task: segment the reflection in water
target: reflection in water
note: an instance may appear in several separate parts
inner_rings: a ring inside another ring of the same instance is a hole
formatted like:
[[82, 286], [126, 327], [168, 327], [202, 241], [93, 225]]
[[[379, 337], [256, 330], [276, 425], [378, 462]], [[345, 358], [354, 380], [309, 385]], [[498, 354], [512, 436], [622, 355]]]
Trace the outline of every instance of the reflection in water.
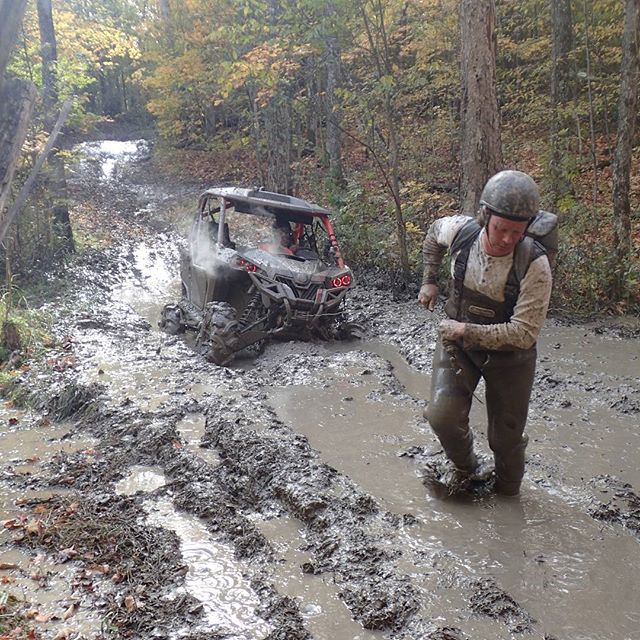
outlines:
[[182, 556], [189, 569], [185, 583], [185, 590], [202, 602], [207, 624], [218, 632], [242, 634], [242, 638], [260, 640], [270, 633], [271, 625], [256, 616], [254, 612], [259, 603], [247, 580], [243, 577], [240, 564], [235, 560], [232, 547], [214, 540], [200, 520], [192, 516], [176, 512], [168, 499], [146, 504], [150, 524], [167, 528], [174, 531], [180, 539]]
[[141, 465], [131, 467], [127, 476], [117, 483], [114, 490], [120, 495], [133, 495], [138, 492], [146, 493], [151, 492], [165, 485], [166, 483], [165, 477], [162, 469], [158, 467], [149, 467]]
[[97, 165], [99, 172], [95, 177], [99, 180], [111, 180], [117, 177], [116, 173], [118, 165], [124, 162], [130, 163], [138, 157], [143, 157], [149, 153], [149, 144], [144, 140], [130, 140], [126, 141], [112, 140], [100, 140], [102, 141], [86, 142], [76, 145], [75, 150], [81, 157], [77, 167], [81, 173], [86, 176], [96, 173], [90, 170]]
[[179, 283], [175, 269], [178, 257], [174, 256], [174, 263], [169, 262], [166, 255], [161, 255], [158, 250], [148, 243], [140, 242], [134, 250], [134, 260], [133, 269], [120, 286], [113, 291], [113, 300], [126, 303], [138, 314], [150, 322], [151, 326], [156, 327], [163, 304], [179, 299]]
[[[144, 504], [149, 524], [174, 531], [179, 539], [183, 559], [189, 570], [185, 580], [184, 590], [203, 603], [207, 628], [221, 633], [242, 632], [243, 638], [260, 640], [270, 632], [270, 625], [255, 615], [254, 611], [259, 603], [249, 584], [242, 575], [241, 567], [234, 557], [233, 548], [213, 539], [203, 523], [196, 517], [176, 512], [170, 499], [166, 498]], [[150, 492], [164, 485], [165, 479], [162, 469], [155, 467], [133, 466], [127, 476], [115, 486], [118, 494], [132, 495], [137, 492]]]

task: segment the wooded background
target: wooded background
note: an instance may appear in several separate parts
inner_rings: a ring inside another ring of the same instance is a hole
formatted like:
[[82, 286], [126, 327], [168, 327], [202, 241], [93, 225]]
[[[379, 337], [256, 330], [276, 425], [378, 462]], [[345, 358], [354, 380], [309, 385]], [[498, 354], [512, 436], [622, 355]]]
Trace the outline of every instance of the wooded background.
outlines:
[[[553, 307], [586, 314], [604, 310], [621, 313], [640, 309], [640, 174], [638, 170], [638, 112], [640, 0], [81, 0], [12, 0], [0, 0], [0, 25], [11, 25], [22, 11], [14, 39], [0, 38], [0, 60], [8, 60], [7, 75], [39, 89], [14, 188], [14, 192], [52, 127], [62, 101], [71, 97], [74, 106], [66, 131], [77, 134], [108, 118], [123, 123], [152, 123], [163, 142], [165, 154], [203, 180], [203, 186], [240, 181], [309, 198], [334, 208], [344, 252], [352, 265], [380, 267], [416, 282], [421, 268], [420, 249], [425, 230], [434, 218], [461, 211], [473, 214], [485, 179], [501, 167], [528, 171], [541, 186], [544, 208], [559, 213], [561, 245], [556, 275]], [[63, 155], [53, 154], [37, 195], [48, 203], [22, 215], [6, 240], [7, 255], [22, 275], [75, 249], [65, 195]]]

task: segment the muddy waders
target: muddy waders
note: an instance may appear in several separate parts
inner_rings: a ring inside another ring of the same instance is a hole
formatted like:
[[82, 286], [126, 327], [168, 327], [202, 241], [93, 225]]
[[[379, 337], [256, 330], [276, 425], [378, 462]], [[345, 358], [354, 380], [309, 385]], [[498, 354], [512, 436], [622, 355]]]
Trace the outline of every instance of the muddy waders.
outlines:
[[445, 348], [439, 339], [434, 355], [430, 402], [424, 414], [441, 443], [446, 454], [458, 469], [465, 473], [473, 473], [479, 463], [473, 449], [473, 434], [469, 426], [469, 414], [474, 392], [481, 377], [485, 379], [485, 395], [488, 423], [488, 441], [495, 458], [496, 491], [504, 495], [518, 495], [525, 465], [525, 450], [528, 440], [524, 433], [536, 362], [536, 349], [508, 351], [464, 351], [458, 344], [454, 345], [455, 356]]

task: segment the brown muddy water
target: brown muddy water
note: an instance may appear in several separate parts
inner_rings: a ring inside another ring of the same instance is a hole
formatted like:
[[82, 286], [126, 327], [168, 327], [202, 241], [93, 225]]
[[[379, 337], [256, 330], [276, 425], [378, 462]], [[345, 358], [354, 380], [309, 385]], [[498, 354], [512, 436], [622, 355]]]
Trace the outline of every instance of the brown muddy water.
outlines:
[[[41, 419], [27, 411], [17, 410], [3, 404], [0, 408], [0, 459], [3, 473], [0, 477], [0, 523], [4, 525], [0, 529], [0, 593], [10, 594], [30, 603], [32, 615], [38, 617], [41, 631], [54, 637], [59, 629], [59, 623], [72, 606], [74, 611], [73, 629], [85, 637], [92, 637], [101, 631], [102, 619], [88, 609], [80, 608], [75, 612], [79, 599], [71, 587], [75, 571], [73, 567], [48, 557], [44, 554], [30, 554], [11, 545], [13, 523], [21, 519], [20, 505], [44, 503], [51, 498], [53, 492], [28, 488], [29, 478], [60, 452], [70, 452], [84, 450], [90, 453], [95, 443], [94, 439], [71, 433], [70, 425], [64, 423], [53, 425], [48, 421]], [[27, 486], [19, 491], [8, 481], [17, 479], [25, 482]]]
[[[519, 499], [496, 497], [449, 497], [424, 486], [422, 459], [403, 455], [419, 446], [435, 453], [440, 449], [421, 416], [429, 386], [428, 367], [408, 365], [393, 335], [350, 344], [318, 345], [271, 344], [257, 361], [239, 361], [223, 382], [195, 376], [187, 385], [175, 374], [177, 361], [187, 370], [198, 357], [183, 339], [168, 339], [156, 329], [161, 307], [179, 296], [173, 250], [163, 238], [140, 242], [129, 257], [129, 269], [113, 292], [112, 303], [134, 318], [127, 340], [105, 327], [86, 327], [73, 336], [85, 362], [81, 381], [104, 384], [113, 408], [128, 402], [149, 413], [160, 412], [177, 399], [194, 401], [194, 409], [178, 421], [176, 430], [184, 448], [211, 468], [221, 463], [215, 450], [201, 445], [207, 422], [197, 402], [219, 396], [245, 402], [248, 370], [278, 371], [274, 363], [287, 362], [302, 349], [312, 364], [297, 369], [292, 377], [274, 375], [265, 381], [265, 400], [280, 421], [305, 437], [324, 461], [373, 497], [383, 509], [411, 520], [386, 542], [390, 551], [402, 551], [397, 565], [420, 593], [420, 615], [441, 627], [455, 627], [472, 640], [505, 640], [516, 637], [564, 640], [634, 640], [640, 638], [640, 608], [635, 590], [640, 572], [639, 539], [620, 525], [591, 518], [590, 508], [614, 498], [615, 489], [602, 479], [610, 476], [637, 489], [640, 485], [638, 410], [637, 401], [640, 342], [588, 325], [572, 327], [549, 321], [539, 341], [538, 377], [530, 412], [527, 474]], [[188, 572], [180, 589], [203, 603], [203, 617], [194, 631], [247, 640], [263, 640], [273, 628], [256, 613], [258, 599], [250, 584], [251, 567], [235, 556], [232, 547], [194, 516], [175, 509], [163, 467], [133, 465], [113, 489], [120, 495], [143, 494], [148, 526], [159, 526], [176, 533]], [[353, 620], [330, 573], [315, 575], [300, 570], [309, 557], [305, 525], [289, 515], [252, 515], [252, 521], [277, 553], [268, 575], [280, 593], [295, 598], [309, 633], [319, 640], [376, 640], [387, 636], [383, 632], [369, 631]], [[46, 424], [37, 416], [0, 405], [1, 521], [19, 517], [19, 503], [47, 497], [29, 490], [28, 477], [59, 451], [91, 450], [93, 440], [73, 434], [66, 423]], [[14, 549], [6, 526], [0, 533], [0, 575], [18, 579], [0, 590], [13, 590], [46, 614], [64, 611], [72, 601], [68, 569], [47, 558]], [[519, 633], [501, 620], [474, 614], [468, 604], [468, 584], [489, 575], [536, 621], [531, 632]], [[97, 637], [102, 621], [81, 607], [82, 616], [72, 620], [77, 637]], [[475, 401], [472, 416], [480, 450], [487, 452], [483, 405]], [[34, 566], [54, 577], [44, 589], [33, 577]], [[109, 157], [98, 167], [108, 179], [116, 169]], [[401, 303], [408, 318], [422, 313], [411, 303]], [[25, 480], [20, 491], [9, 487], [8, 478]], [[394, 322], [391, 305], [379, 313]], [[434, 349], [427, 340], [421, 356]]]
[[[638, 541], [630, 535], [596, 521], [585, 512], [592, 495], [584, 484], [599, 474], [612, 473], [635, 486], [640, 486], [640, 470], [635, 462], [640, 441], [636, 415], [616, 412], [606, 395], [594, 398], [590, 388], [613, 373], [616, 379], [636, 375], [640, 345], [553, 324], [546, 329], [540, 341], [540, 370], [552, 369], [554, 378], [575, 380], [562, 393], [533, 404], [528, 428], [530, 465], [520, 500], [491, 497], [481, 501], [448, 499], [429, 493], [422, 483], [420, 464], [399, 455], [414, 446], [438, 447], [420, 415], [429, 384], [429, 375], [411, 368], [392, 345], [377, 341], [318, 347], [329, 363], [324, 369], [306, 372], [304, 383], [271, 388], [267, 399], [282, 421], [306, 436], [325, 462], [347, 475], [391, 512], [415, 515], [416, 525], [404, 530], [398, 543], [403, 549], [402, 568], [423, 593], [422, 615], [454, 625], [476, 640], [492, 640], [512, 636], [501, 622], [466, 615], [459, 584], [488, 573], [553, 636], [575, 639], [637, 638], [640, 616], [634, 587], [640, 572]], [[149, 503], [150, 520], [177, 531], [190, 572], [185, 588], [214, 606], [206, 618], [215, 623], [218, 615], [235, 620], [234, 627], [250, 638], [263, 638], [269, 630], [250, 618], [248, 587], [241, 584], [242, 569], [228, 552], [192, 520], [176, 514], [166, 502]], [[322, 640], [381, 637], [354, 624], [327, 577], [302, 576], [301, 534], [295, 522], [288, 518], [259, 522], [260, 529], [285, 558], [272, 575], [280, 591], [298, 599], [312, 635]], [[120, 356], [103, 343], [98, 350], [96, 368], [106, 372], [99, 379], [147, 409], [156, 408], [174, 392], [167, 383], [168, 371], [149, 366], [144, 360], [119, 369]], [[163, 300], [156, 293], [168, 291], [165, 273], [142, 248], [136, 255], [144, 258], [136, 263], [147, 285], [141, 289], [128, 281], [116, 296], [155, 326]], [[184, 439], [197, 453], [204, 417], [193, 413], [180, 423]], [[158, 477], [131, 470], [141, 489], [149, 491], [157, 487]], [[193, 385], [194, 398], [217, 391], [204, 385]], [[389, 380], [376, 374], [380, 369], [397, 381], [398, 388], [386, 393]], [[483, 406], [476, 402], [473, 414], [477, 424], [482, 425]], [[291, 345], [272, 345], [268, 351], [285, 353]], [[481, 427], [477, 443], [487, 451]], [[153, 277], [163, 279], [157, 289]]]
[[[640, 443], [636, 418], [616, 415], [605, 403], [591, 408], [585, 399], [572, 392], [573, 407], [533, 412], [527, 429], [532, 441], [529, 450], [549, 466], [563, 468], [557, 486], [542, 487], [528, 479], [519, 500], [492, 497], [479, 502], [431, 496], [419, 480], [420, 469], [398, 453], [413, 446], [436, 443], [424, 426], [412, 398], [400, 397], [394, 402], [376, 399], [379, 382], [349, 363], [341, 362], [339, 366], [319, 373], [311, 384], [273, 389], [269, 398], [284, 422], [295, 425], [322, 454], [323, 459], [356, 482], [391, 511], [415, 515], [418, 524], [405, 531], [403, 568], [422, 589], [424, 616], [452, 621], [473, 639], [508, 638], [498, 624], [476, 619], [461, 620], [456, 613], [464, 608], [452, 586], [465, 579], [490, 573], [536, 619], [544, 622], [543, 631], [572, 639], [637, 638], [640, 613], [634, 587], [640, 566], [637, 539], [604, 526], [584, 513], [583, 507], [590, 499], [583, 482], [594, 475], [620, 470], [625, 481], [637, 486], [640, 473], [633, 463]], [[616, 370], [617, 345], [588, 338], [589, 351], [580, 349], [572, 331], [555, 328], [546, 332], [540, 345], [563, 343], [562, 367], [575, 368], [579, 352], [586, 372], [598, 364], [598, 371]], [[428, 377], [416, 386], [416, 376], [390, 347], [363, 343], [359, 349], [379, 354], [414, 388], [428, 389]], [[560, 439], [550, 430], [563, 429]]]

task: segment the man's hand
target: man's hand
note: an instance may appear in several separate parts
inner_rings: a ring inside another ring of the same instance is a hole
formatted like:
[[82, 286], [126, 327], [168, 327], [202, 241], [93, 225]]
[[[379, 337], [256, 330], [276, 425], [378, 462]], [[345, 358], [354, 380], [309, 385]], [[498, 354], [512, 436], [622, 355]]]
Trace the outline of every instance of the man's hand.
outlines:
[[466, 324], [450, 319], [445, 319], [440, 322], [438, 330], [443, 341], [450, 341], [454, 342], [463, 338]]
[[424, 306], [430, 311], [433, 311], [435, 307], [437, 301], [439, 290], [438, 286], [434, 284], [424, 284], [420, 289], [418, 296], [418, 302]]

